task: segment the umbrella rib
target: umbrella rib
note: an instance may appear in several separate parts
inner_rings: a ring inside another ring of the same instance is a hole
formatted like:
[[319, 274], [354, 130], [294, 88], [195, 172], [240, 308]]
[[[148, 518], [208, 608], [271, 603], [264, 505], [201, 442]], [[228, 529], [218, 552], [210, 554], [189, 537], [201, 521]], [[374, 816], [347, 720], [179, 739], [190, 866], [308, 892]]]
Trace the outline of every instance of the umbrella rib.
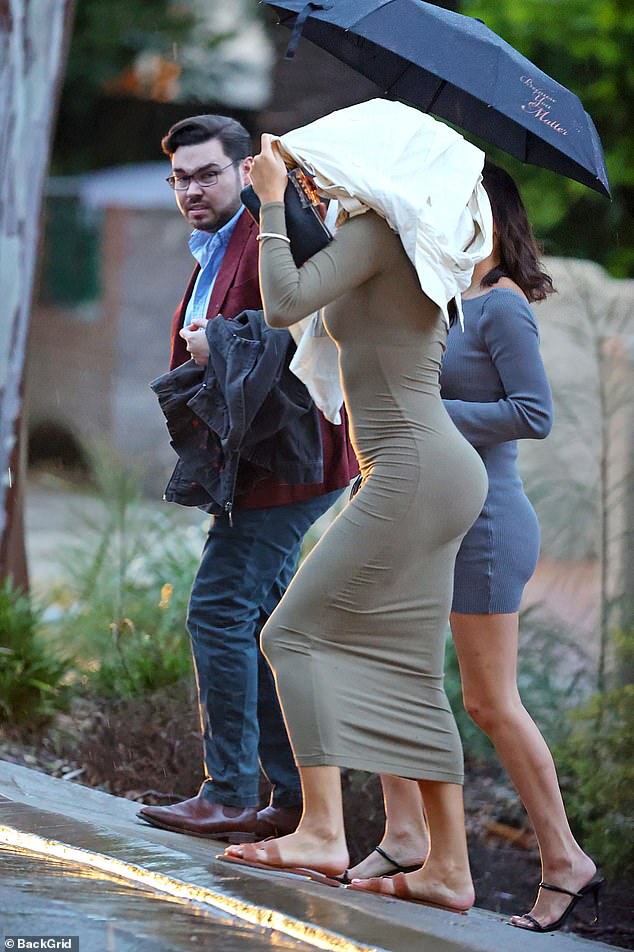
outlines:
[[[431, 112], [437, 100], [447, 85], [447, 80], [440, 80], [439, 84], [430, 102], [424, 107], [424, 111], [427, 113]], [[386, 90], [386, 93], [391, 93], [395, 86], [401, 81], [403, 77], [412, 66], [409, 62], [402, 71], [390, 85]]]
[[[359, 26], [364, 20], [369, 19], [376, 10], [373, 10], [369, 13], [365, 13], [357, 20], [352, 23], [348, 24], [349, 25], [343, 29], [346, 34], [352, 30], [356, 30]], [[382, 9], [382, 7], [390, 5], [396, 1], [394, 0], [387, 0], [378, 7], [378, 9]]]
[[398, 84], [411, 66], [411, 64], [407, 63], [401, 72], [386, 89], [386, 93], [390, 93], [394, 87]]
[[447, 84], [447, 80], [442, 80], [433, 96], [431, 101], [427, 107], [426, 111], [431, 112], [437, 100], [444, 90]]

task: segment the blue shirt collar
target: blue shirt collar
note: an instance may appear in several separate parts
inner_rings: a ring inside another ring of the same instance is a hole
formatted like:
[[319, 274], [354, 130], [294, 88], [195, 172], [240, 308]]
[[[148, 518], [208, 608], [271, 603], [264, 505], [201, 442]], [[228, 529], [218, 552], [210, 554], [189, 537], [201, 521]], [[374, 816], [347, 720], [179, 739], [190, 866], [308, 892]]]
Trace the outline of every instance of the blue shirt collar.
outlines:
[[189, 240], [189, 247], [192, 254], [200, 266], [204, 268], [215, 252], [221, 249], [225, 251], [240, 216], [245, 209], [241, 206], [231, 219], [216, 232], [211, 232], [194, 229]]

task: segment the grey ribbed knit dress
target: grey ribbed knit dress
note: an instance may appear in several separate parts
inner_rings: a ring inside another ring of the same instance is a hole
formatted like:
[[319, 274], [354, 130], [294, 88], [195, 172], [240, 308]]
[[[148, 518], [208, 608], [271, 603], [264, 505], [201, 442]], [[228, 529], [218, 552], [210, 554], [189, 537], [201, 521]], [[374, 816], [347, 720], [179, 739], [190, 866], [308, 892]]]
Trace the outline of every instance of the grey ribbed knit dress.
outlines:
[[513, 613], [518, 610], [525, 585], [535, 571], [539, 551], [540, 537], [537, 517], [524, 491], [517, 464], [518, 451], [517, 440], [521, 438], [543, 438], [549, 433], [552, 422], [552, 397], [540, 354], [538, 328], [530, 306], [518, 292], [508, 288], [494, 288], [479, 297], [463, 300], [464, 333], [457, 324], [450, 330], [441, 375], [441, 393], [450, 416], [462, 434], [476, 449], [485, 464], [489, 480], [489, 490], [482, 512], [463, 540], [456, 560], [452, 611], [473, 614]]
[[[377, 214], [369, 212], [345, 222], [330, 245], [297, 270], [286, 242], [274, 237], [262, 240], [260, 276], [266, 318], [293, 323], [325, 304], [324, 321], [339, 350], [341, 375], [352, 438], [363, 476], [363, 485], [308, 556], [262, 632], [262, 648], [272, 666], [296, 759], [300, 765], [337, 765], [416, 778], [459, 783], [462, 779], [462, 749], [443, 685], [444, 641], [452, 594], [454, 560], [462, 538], [482, 508], [488, 483], [481, 459], [453, 425], [440, 397], [439, 373], [447, 332], [439, 309], [422, 293], [417, 276], [397, 236]], [[261, 209], [261, 232], [285, 233], [283, 204], [271, 203]]]

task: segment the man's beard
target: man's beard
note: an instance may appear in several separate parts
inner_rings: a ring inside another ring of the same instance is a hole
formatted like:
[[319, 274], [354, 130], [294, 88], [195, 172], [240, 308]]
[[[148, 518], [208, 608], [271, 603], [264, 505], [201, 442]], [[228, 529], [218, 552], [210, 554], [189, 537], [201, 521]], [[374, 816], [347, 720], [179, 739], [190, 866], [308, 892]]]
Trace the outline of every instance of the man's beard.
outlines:
[[[240, 207], [240, 203], [231, 211], [227, 212], [220, 217], [215, 218], [213, 221], [197, 223], [189, 221], [197, 230], [209, 233], [216, 233], [224, 227], [234, 216]], [[207, 206], [198, 206], [198, 208], [195, 207], [194, 210], [207, 210]], [[188, 216], [190, 209], [186, 209]]]

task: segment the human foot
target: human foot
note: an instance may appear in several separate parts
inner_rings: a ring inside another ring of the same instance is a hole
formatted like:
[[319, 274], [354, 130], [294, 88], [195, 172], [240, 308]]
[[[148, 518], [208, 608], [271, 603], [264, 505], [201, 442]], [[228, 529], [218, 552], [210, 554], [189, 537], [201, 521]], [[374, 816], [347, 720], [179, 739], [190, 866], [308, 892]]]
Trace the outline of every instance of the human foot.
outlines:
[[548, 871], [544, 870], [542, 881], [539, 886], [536, 901], [529, 913], [511, 917], [510, 923], [514, 926], [531, 931], [554, 931], [560, 928], [577, 903], [588, 895], [595, 899], [595, 911], [598, 907], [598, 893], [604, 881], [601, 876], [597, 874], [594, 862], [584, 854], [583, 859], [574, 864], [574, 869]]
[[318, 839], [305, 833], [296, 832], [272, 841], [268, 840], [253, 844], [244, 844], [228, 847], [224, 853], [224, 858], [230, 860], [244, 860], [265, 867], [291, 869], [297, 868], [313, 870], [333, 878], [342, 876], [345, 871], [349, 858], [346, 847], [336, 840]]
[[397, 873], [392, 876], [353, 880], [347, 888], [360, 891], [376, 892], [380, 894], [426, 905], [437, 906], [454, 912], [465, 913], [472, 907], [475, 897], [471, 881], [460, 878], [447, 883], [425, 874], [424, 869], [409, 874]]
[[376, 848], [357, 865], [347, 870], [345, 881], [349, 882], [353, 879], [366, 879], [393, 875], [398, 872], [408, 873], [420, 869], [426, 859], [426, 851], [421, 855], [414, 850], [410, 852], [397, 851], [393, 849], [389, 850], [382, 844]]

